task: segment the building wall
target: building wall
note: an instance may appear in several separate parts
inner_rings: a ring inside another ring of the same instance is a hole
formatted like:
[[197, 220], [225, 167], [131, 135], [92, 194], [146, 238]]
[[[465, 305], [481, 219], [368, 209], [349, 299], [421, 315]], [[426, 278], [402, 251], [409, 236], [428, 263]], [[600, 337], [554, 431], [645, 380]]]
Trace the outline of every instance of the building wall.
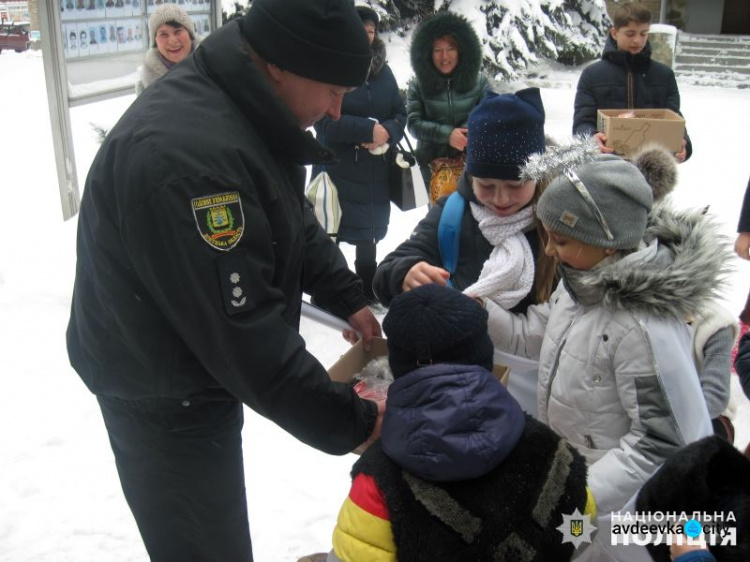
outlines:
[[28, 8], [30, 19], [30, 26], [31, 30], [36, 31], [40, 31], [40, 21], [39, 17], [38, 4], [37, 0], [28, 0]]
[[724, 8], [724, 0], [688, 0], [688, 15], [684, 31], [691, 33], [716, 34], [721, 33], [721, 27]]
[[3, 18], [17, 22], [22, 21], [24, 22], [29, 20], [28, 4], [26, 0], [0, 0], [0, 12]]
[[724, 0], [724, 12], [722, 26], [722, 33], [738, 35], [750, 35], [750, 2], [747, 0]]
[[[674, 26], [679, 29], [684, 30], [686, 25], [687, 17], [687, 7], [689, 0], [668, 0], [666, 14], [665, 23]], [[643, 4], [652, 13], [652, 23], [659, 23], [661, 8], [661, 0], [632, 0], [633, 2]], [[608, 12], [611, 17], [618, 4], [624, 3], [628, 0], [605, 0]], [[715, 0], [722, 3], [725, 0]], [[713, 2], [714, 0], [706, 0], [708, 2]]]
[[[718, 34], [724, 33], [746, 35], [750, 34], [750, 0], [667, 0], [665, 19], [665, 23], [673, 26], [680, 30], [691, 33]], [[630, 1], [644, 5], [652, 13], [652, 23], [659, 23], [661, 0], [604, 0], [610, 17], [618, 5]]]
[[670, 0], [667, 11], [666, 19], [666, 23], [674, 26], [681, 30], [685, 30], [687, 18], [688, 6], [688, 0]]

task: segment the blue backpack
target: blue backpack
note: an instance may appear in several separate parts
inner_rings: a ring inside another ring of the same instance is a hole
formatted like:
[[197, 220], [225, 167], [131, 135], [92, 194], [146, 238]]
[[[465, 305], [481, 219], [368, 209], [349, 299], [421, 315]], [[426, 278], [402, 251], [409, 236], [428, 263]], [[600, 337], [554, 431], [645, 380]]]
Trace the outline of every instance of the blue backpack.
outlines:
[[[437, 235], [438, 241], [439, 251], [443, 266], [453, 277], [458, 263], [460, 239], [461, 223], [465, 208], [466, 201], [460, 193], [455, 191], [448, 198], [445, 203], [439, 222]], [[453, 283], [450, 278], [447, 285], [453, 288]]]

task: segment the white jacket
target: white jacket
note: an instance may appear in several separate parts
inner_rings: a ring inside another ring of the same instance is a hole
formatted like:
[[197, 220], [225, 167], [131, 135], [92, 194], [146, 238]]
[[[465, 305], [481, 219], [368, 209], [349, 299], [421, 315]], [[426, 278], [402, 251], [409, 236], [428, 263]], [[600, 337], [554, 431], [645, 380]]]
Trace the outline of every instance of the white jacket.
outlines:
[[487, 300], [486, 305], [490, 314], [490, 334], [499, 350], [539, 359], [538, 401], [540, 418], [584, 454], [589, 464], [589, 484], [601, 513], [619, 509], [676, 449], [713, 432], [692, 357], [692, 333], [684, 316], [712, 297], [729, 257], [711, 220], [694, 213], [674, 213], [658, 206], [652, 213], [642, 249], [623, 258], [609, 257], [589, 271], [564, 270], [564, 278], [547, 303], [530, 307], [525, 315], [513, 315]]

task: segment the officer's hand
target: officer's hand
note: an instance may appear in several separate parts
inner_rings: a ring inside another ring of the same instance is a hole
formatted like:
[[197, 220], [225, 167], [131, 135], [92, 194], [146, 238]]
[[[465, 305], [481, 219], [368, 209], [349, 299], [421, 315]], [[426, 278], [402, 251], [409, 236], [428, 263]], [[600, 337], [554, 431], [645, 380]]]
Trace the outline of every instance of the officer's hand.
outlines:
[[357, 343], [361, 334], [365, 351], [370, 351], [373, 337], [382, 337], [382, 332], [380, 324], [373, 314], [369, 307], [366, 306], [347, 318], [349, 322], [355, 331], [347, 330], [343, 332], [344, 338], [352, 344]]
[[386, 404], [385, 400], [380, 401], [376, 401], [378, 412], [376, 423], [372, 433], [368, 439], [352, 452], [356, 454], [361, 454], [375, 441], [380, 437], [381, 433], [383, 417], [384, 415]]
[[434, 283], [443, 286], [447, 285], [447, 281], [450, 277], [450, 273], [446, 270], [440, 267], [430, 265], [425, 261], [421, 261], [414, 265], [407, 273], [402, 284], [402, 291], [405, 292], [416, 288], [422, 285], [430, 284]]

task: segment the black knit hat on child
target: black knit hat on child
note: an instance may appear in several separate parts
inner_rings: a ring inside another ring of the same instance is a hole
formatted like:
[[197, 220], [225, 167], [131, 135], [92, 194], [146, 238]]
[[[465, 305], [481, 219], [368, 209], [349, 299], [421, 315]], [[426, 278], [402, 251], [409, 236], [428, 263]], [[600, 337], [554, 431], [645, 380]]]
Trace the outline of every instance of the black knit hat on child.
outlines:
[[471, 176], [482, 178], [517, 180], [520, 176], [520, 169], [532, 154], [545, 152], [545, 138], [544, 131], [545, 113], [539, 88], [528, 88], [512, 94], [498, 94], [490, 91], [470, 114], [468, 121], [468, 140], [466, 169]]
[[148, 26], [151, 47], [156, 47], [156, 43], [155, 39], [158, 28], [163, 24], [173, 22], [178, 24], [184, 28], [190, 36], [191, 40], [195, 40], [195, 32], [193, 20], [191, 18], [183, 8], [175, 4], [169, 3], [158, 6], [150, 15]]
[[260, 56], [284, 70], [315, 81], [346, 87], [356, 87], [364, 83], [370, 64], [372, 54], [365, 30], [351, 0], [254, 0], [250, 9], [241, 21], [243, 35]]
[[406, 292], [395, 297], [383, 322], [383, 328], [386, 334], [389, 353], [389, 361], [394, 379], [418, 368], [433, 364], [444, 363], [479, 365], [491, 371], [493, 367], [494, 347], [487, 331], [488, 312], [473, 299], [456, 290], [434, 284], [428, 284]]
[[637, 248], [645, 233], [648, 215], [653, 203], [652, 189], [639, 169], [634, 165], [616, 156], [600, 154], [591, 161], [564, 171], [549, 184], [539, 199], [536, 210], [537, 216], [547, 228], [562, 235], [596, 247], [623, 250]]

